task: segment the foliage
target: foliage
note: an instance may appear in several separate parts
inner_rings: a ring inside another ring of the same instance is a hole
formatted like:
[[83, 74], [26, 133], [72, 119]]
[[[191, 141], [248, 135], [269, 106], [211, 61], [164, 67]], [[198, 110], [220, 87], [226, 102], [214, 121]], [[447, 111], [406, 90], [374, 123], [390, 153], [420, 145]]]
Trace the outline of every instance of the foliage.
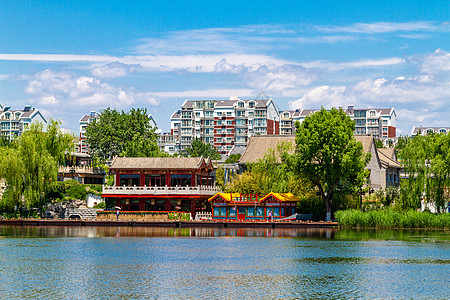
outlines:
[[380, 139], [375, 139], [375, 142], [376, 148], [380, 149], [381, 148], [385, 148], [382, 140]]
[[294, 146], [290, 143], [285, 142], [277, 145], [277, 149], [269, 149], [262, 159], [259, 160], [255, 163], [251, 163], [247, 165], [248, 170], [232, 179], [226, 188], [226, 192], [236, 192], [244, 194], [266, 194], [272, 192], [287, 193], [289, 191], [301, 199], [313, 196], [315, 192], [310, 182], [303, 178], [299, 177], [296, 173], [291, 170], [286, 162]]
[[408, 176], [409, 180], [403, 180], [401, 184], [401, 201], [403, 209], [413, 208], [411, 209], [419, 208], [421, 199], [424, 198], [426, 201], [434, 203], [439, 210], [439, 207], [444, 208], [449, 199], [448, 191], [450, 187], [450, 134], [432, 134], [426, 136], [418, 135], [413, 138], [409, 139], [405, 147], [401, 150], [400, 155], [405, 171]]
[[224, 190], [225, 188], [225, 172], [223, 167], [221, 166], [216, 169], [215, 176], [216, 185], [222, 189], [220, 190]]
[[428, 212], [420, 212], [413, 210], [409, 210], [405, 212], [400, 212], [390, 209], [386, 209], [382, 210], [375, 210], [367, 212], [362, 212], [358, 210], [352, 210], [338, 211], [335, 213], [335, 217], [341, 227], [363, 227], [386, 228], [417, 228], [450, 229], [450, 214], [440, 214], [436, 215]]
[[96, 209], [105, 209], [106, 207], [106, 203], [102, 201], [103, 202], [100, 202], [94, 205], [93, 208]]
[[334, 194], [338, 191], [344, 194], [356, 194], [367, 180], [368, 172], [364, 169], [370, 158], [370, 154], [364, 154], [362, 144], [353, 138], [354, 122], [347, 116], [343, 110], [338, 110], [334, 108], [330, 111], [323, 109], [305, 118], [301, 125], [297, 123], [296, 142], [296, 151], [289, 161], [291, 166], [297, 172], [298, 176], [302, 176], [314, 184], [317, 188], [323, 200], [327, 213], [331, 213]]
[[213, 160], [219, 160], [221, 157], [220, 153], [218, 152], [212, 144], [206, 143], [201, 140], [201, 138], [194, 138], [191, 143], [192, 144], [185, 149], [187, 156], [194, 157], [198, 157], [202, 156], [206, 158], [208, 157]]
[[150, 124], [150, 120], [146, 109], [131, 109], [129, 113], [119, 112], [114, 109], [108, 108], [101, 111], [99, 117], [87, 126], [86, 133], [86, 141], [89, 145], [89, 151], [92, 157], [100, 159], [100, 161], [105, 161], [118, 155], [132, 157], [146, 157], [160, 156], [165, 155], [159, 151], [157, 144], [157, 136], [154, 129]]
[[242, 155], [240, 154], [232, 154], [226, 159], [225, 163], [228, 164], [233, 164], [238, 162]]
[[0, 149], [0, 177], [6, 180], [8, 187], [8, 192], [2, 197], [0, 206], [2, 210], [11, 211], [15, 206], [20, 207], [40, 207], [44, 202], [44, 197], [48, 190], [51, 183], [56, 180], [58, 163], [64, 159], [64, 154], [74, 149], [73, 137], [67, 134], [62, 133], [59, 127], [59, 122], [51, 120], [45, 131], [43, 125], [39, 123], [34, 123], [12, 144], [8, 147]]

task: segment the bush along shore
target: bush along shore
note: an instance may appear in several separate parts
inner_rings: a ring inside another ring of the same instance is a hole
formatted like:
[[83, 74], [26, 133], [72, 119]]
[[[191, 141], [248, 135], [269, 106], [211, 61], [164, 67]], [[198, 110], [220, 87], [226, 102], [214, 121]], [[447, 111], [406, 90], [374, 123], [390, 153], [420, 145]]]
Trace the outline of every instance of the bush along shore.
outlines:
[[434, 229], [450, 229], [450, 213], [438, 214], [434, 214], [427, 212], [419, 212], [414, 210], [402, 211], [397, 211], [390, 209], [384, 209], [365, 212], [357, 210], [349, 210], [337, 211], [335, 214], [335, 218], [339, 225], [343, 227], [375, 228], [393, 228], [404, 229], [411, 228]]

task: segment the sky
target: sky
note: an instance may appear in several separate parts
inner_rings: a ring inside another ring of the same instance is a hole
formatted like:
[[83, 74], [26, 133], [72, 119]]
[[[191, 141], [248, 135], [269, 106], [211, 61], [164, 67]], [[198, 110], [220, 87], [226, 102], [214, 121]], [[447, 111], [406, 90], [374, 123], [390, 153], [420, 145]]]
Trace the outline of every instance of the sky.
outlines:
[[279, 110], [326, 108], [353, 105], [357, 108], [395, 108], [397, 115], [397, 135], [410, 135], [413, 126], [450, 126], [450, 1], [265, 1], [43, 1], [14, 1], [0, 0], [0, 103], [18, 110], [29, 104], [39, 109], [45, 117], [62, 120], [62, 127], [79, 132], [79, 119], [84, 115], [109, 107], [126, 111], [132, 108], [146, 108], [164, 132], [170, 131], [170, 116], [187, 99], [227, 99], [234, 95], [244, 99], [273, 98]]

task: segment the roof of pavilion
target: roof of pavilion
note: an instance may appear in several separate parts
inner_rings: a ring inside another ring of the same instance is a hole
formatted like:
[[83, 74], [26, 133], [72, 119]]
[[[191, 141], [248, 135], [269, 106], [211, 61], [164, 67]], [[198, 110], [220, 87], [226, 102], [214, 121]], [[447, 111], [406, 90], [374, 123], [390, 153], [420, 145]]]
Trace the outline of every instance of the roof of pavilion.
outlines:
[[271, 192], [265, 196], [262, 198], [261, 198], [260, 202], [263, 202], [272, 197], [276, 199], [281, 202], [292, 201], [300, 201], [300, 199], [295, 196], [291, 193], [277, 193]]
[[212, 170], [213, 168], [211, 160], [209, 158], [197, 157], [116, 157], [113, 161], [111, 165], [111, 169], [199, 169], [203, 168]]

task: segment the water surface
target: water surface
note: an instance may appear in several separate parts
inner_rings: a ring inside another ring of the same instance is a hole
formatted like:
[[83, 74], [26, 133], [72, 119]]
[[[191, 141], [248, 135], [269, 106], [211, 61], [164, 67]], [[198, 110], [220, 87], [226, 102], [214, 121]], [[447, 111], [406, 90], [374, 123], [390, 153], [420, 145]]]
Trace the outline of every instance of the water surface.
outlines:
[[450, 284], [447, 279], [450, 272], [450, 240], [448, 232], [414, 231], [387, 231], [319, 229], [148, 228], [122, 227], [39, 227], [0, 226], [0, 299], [225, 299], [419, 299], [450, 299]]

